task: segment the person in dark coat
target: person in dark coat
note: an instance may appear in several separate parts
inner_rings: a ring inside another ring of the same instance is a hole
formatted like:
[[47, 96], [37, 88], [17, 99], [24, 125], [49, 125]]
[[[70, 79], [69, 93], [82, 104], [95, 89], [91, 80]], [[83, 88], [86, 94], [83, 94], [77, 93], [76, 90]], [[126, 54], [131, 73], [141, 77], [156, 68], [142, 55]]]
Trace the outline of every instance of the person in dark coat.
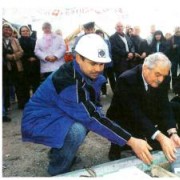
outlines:
[[23, 50], [20, 45], [17, 39], [13, 37], [12, 36], [13, 29], [12, 25], [8, 23], [4, 23], [2, 27], [3, 37], [2, 43], [3, 55], [3, 72], [5, 76], [3, 80], [3, 85], [6, 84], [5, 92], [4, 96], [5, 94], [6, 99], [4, 99], [5, 106], [5, 110], [6, 109], [10, 102], [9, 101], [9, 87], [8, 83], [10, 82], [10, 83], [14, 88], [15, 86], [15, 91], [17, 98], [18, 103], [18, 107], [19, 109], [23, 109], [26, 102], [24, 89], [26, 88], [25, 85], [26, 82], [24, 76], [24, 71], [22, 63]]
[[28, 26], [23, 25], [19, 30], [19, 33], [21, 37], [19, 38], [19, 42], [24, 52], [23, 57], [23, 64], [24, 72], [27, 83], [26, 82], [27, 88], [27, 93], [26, 91], [27, 99], [28, 100], [29, 100], [31, 87], [34, 94], [40, 83], [40, 61], [37, 57], [34, 52], [36, 40], [31, 37], [31, 31]]
[[100, 103], [100, 93], [102, 85], [105, 81], [105, 78], [102, 74], [104, 68], [104, 64], [111, 62], [107, 45], [103, 39], [98, 35], [94, 34], [90, 34], [82, 37], [79, 41], [76, 47], [76, 59], [73, 61], [62, 65], [58, 70], [53, 73], [44, 81], [33, 95], [30, 100], [26, 105], [23, 114], [21, 130], [22, 130], [22, 137], [23, 141], [42, 144], [51, 147], [48, 157], [49, 159], [48, 171], [50, 175], [55, 175], [67, 172], [69, 171], [75, 157], [76, 153], [86, 136], [88, 131], [92, 131], [121, 146], [128, 144], [142, 161], [148, 164], [152, 163], [152, 156], [150, 152], [151, 148], [146, 141], [132, 137], [128, 132], [106, 117], [102, 111], [102, 107]]
[[147, 57], [149, 54], [149, 46], [146, 39], [141, 38], [140, 35], [140, 27], [138, 26], [134, 26], [133, 31], [133, 36], [132, 34], [131, 39], [133, 43], [135, 51], [135, 57], [133, 61], [132, 62], [132, 67], [133, 67], [139, 64], [143, 64], [145, 57]]
[[[171, 63], [169, 59], [162, 53], [155, 53], [145, 58], [143, 65], [139, 65], [130, 70], [123, 73], [119, 78], [117, 82], [115, 92], [110, 106], [107, 112], [107, 117], [113, 120], [124, 128], [130, 132], [136, 137], [146, 139], [149, 144], [155, 149], [153, 150], [162, 149], [165, 155], [170, 162], [173, 162], [175, 159], [175, 148], [180, 146], [180, 139], [177, 133], [176, 122], [174, 118], [173, 114], [168, 98], [168, 86], [170, 81], [169, 72], [171, 67]], [[120, 158], [120, 151], [123, 150], [112, 143], [109, 154], [109, 158], [112, 160]]]
[[166, 56], [168, 53], [169, 49], [168, 44], [162, 32], [163, 31], [158, 30], [156, 31], [155, 31], [153, 36], [152, 43], [150, 45], [150, 53], [161, 52], [165, 54]]
[[175, 32], [173, 36], [168, 40], [170, 48], [169, 49], [169, 54], [168, 54], [170, 59], [172, 63], [171, 71], [172, 77], [172, 87], [174, 91], [174, 87], [176, 80], [177, 76], [179, 75], [179, 71], [178, 70], [180, 66], [180, 27], [176, 27], [175, 30]]
[[112, 51], [112, 60], [114, 65], [114, 69], [116, 77], [117, 79], [120, 74], [129, 69], [130, 69], [130, 61], [132, 61], [134, 57], [134, 47], [132, 43], [132, 42], [128, 36], [124, 34], [123, 29], [124, 31], [124, 25], [120, 22], [119, 21], [116, 25], [116, 32], [112, 35], [111, 35], [109, 40], [110, 40]]

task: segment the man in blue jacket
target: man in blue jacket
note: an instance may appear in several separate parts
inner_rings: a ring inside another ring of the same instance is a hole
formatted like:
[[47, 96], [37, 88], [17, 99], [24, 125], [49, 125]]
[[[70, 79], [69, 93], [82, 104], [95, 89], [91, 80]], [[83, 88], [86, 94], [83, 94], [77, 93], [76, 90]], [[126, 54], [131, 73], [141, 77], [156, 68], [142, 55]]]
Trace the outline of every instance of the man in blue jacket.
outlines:
[[148, 164], [152, 163], [152, 156], [149, 151], [151, 148], [146, 141], [132, 137], [131, 134], [106, 117], [102, 112], [102, 108], [99, 102], [101, 86], [104, 83], [105, 79], [102, 75], [105, 63], [109, 63], [110, 61], [107, 45], [101, 37], [95, 34], [90, 34], [82, 37], [79, 41], [76, 47], [76, 59], [72, 62], [63, 65], [55, 72], [50, 75], [41, 85], [33, 95], [25, 107], [22, 120], [22, 140], [42, 144], [51, 147], [49, 154], [49, 163], [48, 170], [49, 174], [54, 175], [67, 172], [69, 171], [76, 153], [86, 136], [88, 131], [92, 131], [106, 138], [112, 142], [121, 146], [126, 144], [130, 146], [141, 160]]

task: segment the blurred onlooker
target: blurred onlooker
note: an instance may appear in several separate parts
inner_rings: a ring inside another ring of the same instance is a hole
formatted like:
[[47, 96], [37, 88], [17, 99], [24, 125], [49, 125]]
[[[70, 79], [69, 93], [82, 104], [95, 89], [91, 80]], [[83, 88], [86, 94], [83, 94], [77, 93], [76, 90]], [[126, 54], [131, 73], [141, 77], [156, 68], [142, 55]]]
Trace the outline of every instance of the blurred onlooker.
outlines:
[[13, 37], [17, 39], [19, 38], [19, 34], [16, 28], [13, 28], [12, 38]]
[[[149, 44], [150, 48], [150, 52], [151, 54], [154, 53], [159, 52], [163, 53], [169, 57], [169, 44], [167, 40], [165, 38], [162, 31], [158, 30], [154, 32], [153, 39], [150, 45]], [[169, 85], [169, 91], [170, 89], [170, 83]]]
[[156, 26], [155, 25], [151, 25], [150, 28], [150, 34], [147, 38], [146, 40], [147, 40], [149, 46], [152, 42], [152, 41], [154, 34], [156, 30]]
[[125, 34], [128, 35], [129, 35], [129, 29], [132, 29], [131, 25], [127, 24], [125, 27]]
[[31, 31], [28, 26], [24, 25], [20, 27], [19, 32], [20, 35], [19, 42], [24, 52], [23, 57], [23, 63], [24, 73], [26, 80], [27, 84], [26, 82], [27, 89], [26, 87], [27, 93], [26, 91], [26, 96], [27, 102], [29, 99], [31, 94], [30, 93], [31, 88], [33, 93], [34, 93], [38, 87], [40, 83], [40, 62], [38, 58], [36, 56], [34, 52], [36, 40], [31, 37]]
[[3, 57], [2, 62], [3, 60], [2, 64], [3, 62], [2, 66], [3, 65], [2, 69], [3, 71], [2, 75], [3, 81], [3, 99], [2, 97], [3, 101], [3, 115], [5, 115], [8, 111], [10, 107], [10, 72], [7, 66], [7, 62], [6, 58], [5, 60], [6, 56], [8, 50], [5, 50], [5, 47], [4, 47], [6, 36], [8, 40], [9, 39], [9, 35], [4, 35], [6, 31], [6, 34], [10, 34], [11, 36], [13, 27], [9, 24], [4, 24], [3, 31], [2, 29], [3, 35]]
[[74, 50], [77, 44], [81, 37], [87, 34], [95, 33], [95, 22], [89, 22], [83, 25], [84, 34], [81, 35], [76, 37], [72, 50], [74, 58], [76, 53], [75, 54]]
[[[10, 103], [15, 103], [16, 101], [15, 87], [13, 86], [13, 82], [10, 81]], [[12, 36], [13, 37], [17, 39], [19, 38], [19, 34], [16, 28], [13, 27], [13, 31]]]
[[30, 24], [28, 24], [28, 26], [31, 32], [31, 35], [30, 35], [33, 39], [37, 40], [37, 31], [36, 31], [32, 29], [32, 25]]
[[[115, 86], [115, 77], [113, 69], [113, 63], [112, 61], [109, 63], [105, 64], [105, 67], [103, 73], [104, 76], [109, 79], [109, 82], [113, 93]], [[110, 59], [112, 55], [111, 54], [111, 45], [109, 39], [106, 39], [103, 31], [99, 29], [94, 32], [99, 35], [103, 38], [107, 45], [108, 45], [109, 53]], [[106, 83], [104, 83], [101, 90], [102, 90], [102, 95], [105, 96], [107, 95], [107, 90]]]
[[143, 64], [144, 60], [147, 56], [149, 53], [149, 47], [146, 39], [141, 38], [140, 35], [141, 30], [139, 26], [134, 26], [133, 29], [133, 33], [131, 37], [131, 39], [133, 43], [135, 50], [135, 57], [133, 61], [130, 63], [132, 63], [132, 67], [133, 67], [139, 64]]
[[5, 109], [3, 105], [3, 116], [2, 114], [3, 118], [3, 122], [10, 122], [11, 120], [11, 118], [7, 115], [7, 111]]
[[89, 22], [83, 25], [84, 33], [84, 34], [88, 34], [95, 33], [95, 22]]
[[[9, 86], [10, 90], [10, 103], [15, 103], [16, 101], [15, 87], [13, 86], [13, 82], [10, 81], [9, 84], [10, 82]], [[16, 28], [13, 27], [13, 31], [12, 36], [13, 37], [17, 39], [19, 38], [19, 34]]]
[[170, 32], [165, 33], [165, 36], [164, 36], [167, 41], [171, 39], [172, 35]]
[[128, 27], [128, 29], [126, 25], [126, 33], [125, 34], [129, 37], [131, 37], [133, 34], [133, 28], [132, 27]]
[[62, 32], [61, 29], [57, 29], [55, 32], [57, 35], [62, 36]]
[[42, 81], [46, 79], [51, 73], [58, 69], [61, 65], [65, 63], [64, 59], [64, 55], [66, 50], [66, 47], [64, 41], [61, 36], [58, 35], [52, 32], [52, 27], [50, 23], [48, 22], [46, 22], [42, 24], [42, 29], [44, 33], [43, 37], [39, 39], [36, 41], [35, 50], [35, 54], [40, 60], [40, 69], [42, 80]]
[[110, 36], [110, 41], [112, 49], [112, 60], [114, 65], [114, 69], [116, 77], [116, 80], [120, 74], [129, 69], [130, 69], [130, 61], [132, 61], [134, 57], [134, 47], [132, 42], [128, 36], [123, 32], [124, 30], [124, 26], [122, 22], [118, 22], [115, 27], [116, 31], [113, 35]]
[[167, 55], [168, 53], [168, 45], [166, 40], [162, 32], [163, 31], [157, 30], [156, 32], [155, 30], [152, 41], [150, 45], [150, 53], [161, 52]]
[[[65, 42], [66, 50], [65, 54], [64, 55], [64, 59], [66, 63], [72, 61], [73, 59], [73, 55], [71, 51], [69, 49], [69, 42], [66, 38], [64, 41]], [[62, 37], [62, 33], [61, 29], [57, 29], [55, 32], [56, 34]]]
[[169, 41], [168, 41], [170, 45], [169, 56], [170, 59], [172, 63], [171, 71], [172, 75], [172, 88], [174, 89], [175, 82], [178, 75], [178, 72], [180, 68], [180, 27], [176, 27], [175, 30], [174, 36], [173, 34], [171, 38]]
[[26, 101], [24, 98], [24, 88], [25, 90], [24, 84], [26, 83], [24, 78], [24, 74], [22, 62], [23, 51], [17, 39], [13, 37], [12, 38], [13, 28], [10, 23], [4, 23], [2, 27], [3, 29], [3, 88], [5, 99], [4, 98], [5, 109], [6, 109], [9, 103], [9, 95], [7, 95], [9, 90], [8, 82], [9, 80], [10, 79], [14, 86], [17, 97], [18, 103], [18, 107], [19, 109], [23, 109], [26, 102]]

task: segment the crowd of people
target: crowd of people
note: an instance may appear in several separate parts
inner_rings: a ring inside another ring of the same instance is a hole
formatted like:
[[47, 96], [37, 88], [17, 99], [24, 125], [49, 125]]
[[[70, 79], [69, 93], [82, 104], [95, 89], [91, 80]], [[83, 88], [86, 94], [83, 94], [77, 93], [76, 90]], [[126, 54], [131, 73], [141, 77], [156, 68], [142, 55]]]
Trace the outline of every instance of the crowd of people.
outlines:
[[[101, 29], [95, 29], [95, 23], [91, 22], [84, 24], [84, 34], [76, 38], [74, 45], [72, 49], [73, 60], [67, 63], [65, 62], [64, 57], [66, 50], [66, 46], [62, 36], [52, 31], [52, 26], [48, 21], [42, 24], [43, 38], [35, 39], [31, 36], [31, 30], [28, 26], [24, 25], [20, 27], [19, 32], [20, 37], [14, 36], [14, 29], [11, 24], [7, 23], [3, 24], [3, 121], [8, 123], [11, 119], [6, 115], [11, 105], [11, 98], [15, 95], [17, 98], [18, 108], [23, 110], [22, 124], [21, 128], [23, 141], [32, 142], [46, 145], [50, 147], [48, 155], [49, 160], [48, 171], [51, 176], [68, 172], [74, 160], [76, 153], [89, 131], [92, 131], [106, 138], [111, 141], [111, 147], [109, 151], [109, 160], [115, 160], [121, 158], [121, 151], [125, 149], [132, 149], [136, 156], [141, 159], [144, 163], [151, 164], [153, 160], [150, 150], [162, 150], [170, 163], [176, 160], [175, 152], [176, 148], [180, 148], [180, 141], [178, 125], [180, 124], [180, 76], [178, 75], [180, 63], [180, 27], [176, 27], [173, 35], [169, 34], [165, 36], [161, 30], [158, 30], [152, 25], [150, 36], [144, 39], [140, 36], [140, 27], [136, 26], [132, 27], [128, 25], [125, 30], [125, 25], [121, 22], [117, 22], [115, 26], [115, 33], [109, 36]], [[113, 95], [107, 114], [102, 113], [102, 106], [100, 102], [101, 96], [106, 97], [107, 93], [106, 85], [109, 80]], [[171, 89], [175, 95], [171, 102], [168, 97], [168, 93]]]
[[42, 25], [43, 34], [43, 38], [37, 39], [32, 36], [32, 32], [29, 26], [24, 25], [19, 28], [19, 32], [9, 23], [4, 23], [2, 27], [3, 29], [3, 58], [3, 120], [5, 122], [12, 120], [7, 115], [11, 105], [11, 100], [17, 101], [18, 108], [23, 110], [25, 105], [28, 101], [31, 96], [47, 76], [57, 69], [65, 62], [63, 58], [66, 50], [66, 47], [63, 38], [58, 34], [52, 32], [52, 27], [50, 23], [46, 22]]

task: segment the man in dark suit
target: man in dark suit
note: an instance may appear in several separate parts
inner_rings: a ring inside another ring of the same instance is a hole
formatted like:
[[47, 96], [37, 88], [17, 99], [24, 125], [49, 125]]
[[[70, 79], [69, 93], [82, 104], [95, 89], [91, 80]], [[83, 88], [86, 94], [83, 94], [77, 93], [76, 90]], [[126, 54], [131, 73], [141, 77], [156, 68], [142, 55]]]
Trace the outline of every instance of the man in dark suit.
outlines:
[[120, 74], [129, 69], [130, 69], [130, 61], [133, 61], [134, 56], [134, 52], [135, 52], [133, 44], [129, 37], [123, 32], [124, 30], [124, 26], [122, 22], [118, 22], [115, 27], [116, 31], [112, 36], [111, 35], [109, 40], [110, 40], [112, 51], [112, 60], [114, 65], [114, 69], [116, 77], [117, 79]]
[[[128, 130], [134, 136], [140, 138], [146, 139], [153, 149], [162, 149], [165, 155], [170, 162], [173, 162], [175, 159], [175, 155], [176, 147], [180, 147], [180, 139], [177, 133], [176, 123], [171, 108], [168, 98], [168, 86], [170, 81], [169, 72], [171, 67], [171, 63], [165, 55], [161, 53], [155, 53], [145, 58], [143, 65], [139, 65], [130, 70], [127, 71], [120, 75], [118, 79], [113, 98], [110, 106], [107, 112], [107, 117], [115, 121], [124, 128]], [[109, 155], [110, 160], [114, 160], [120, 158], [120, 152], [122, 149], [115, 144], [111, 144]]]

